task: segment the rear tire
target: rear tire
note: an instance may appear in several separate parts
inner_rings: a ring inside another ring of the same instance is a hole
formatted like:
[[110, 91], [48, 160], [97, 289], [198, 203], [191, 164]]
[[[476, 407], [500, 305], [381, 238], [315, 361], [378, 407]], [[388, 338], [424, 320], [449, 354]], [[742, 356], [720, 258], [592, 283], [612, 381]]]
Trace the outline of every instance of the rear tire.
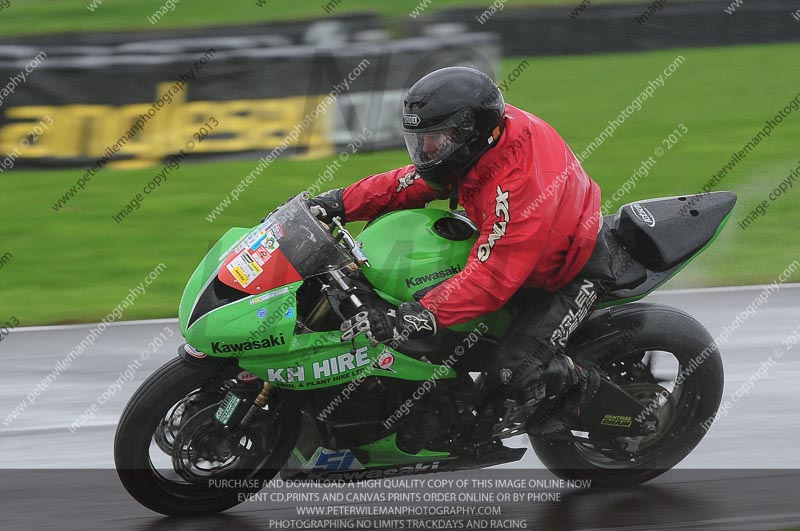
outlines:
[[[154, 435], [161, 422], [174, 406], [193, 391], [204, 386], [214, 387], [212, 383], [234, 377], [239, 370], [236, 364], [220, 365], [196, 365], [175, 357], [147, 378], [128, 403], [121, 417], [116, 434], [114, 448], [115, 463], [120, 480], [128, 492], [144, 506], [158, 513], [173, 516], [221, 512], [241, 503], [245, 497], [239, 495], [257, 492], [263, 483], [273, 478], [289, 457], [297, 438], [297, 431], [291, 425], [293, 410], [286, 402], [279, 403], [269, 421], [271, 430], [277, 430], [271, 450], [264, 458], [263, 465], [259, 470], [250, 471], [245, 478], [252, 484], [258, 483], [258, 488], [216, 488], [207, 481], [203, 484], [172, 481], [164, 476], [154, 467], [150, 453], [155, 444], [165, 455], [163, 438], [154, 442]], [[205, 402], [212, 402], [217, 398], [213, 396]]]
[[[619, 329], [640, 329], [630, 339], [628, 351], [662, 351], [671, 353], [679, 362], [678, 374], [684, 374], [680, 401], [671, 421], [661, 439], [654, 444], [650, 457], [640, 462], [626, 463], [621, 460], [617, 463], [611, 462], [606, 468], [587, 458], [589, 444], [534, 437], [530, 438], [533, 449], [544, 465], [559, 477], [570, 480], [591, 480], [591, 486], [598, 487], [636, 485], [657, 477], [672, 468], [687, 456], [703, 438], [706, 432], [703, 424], [716, 414], [722, 395], [724, 379], [721, 357], [717, 348], [705, 350], [715, 342], [706, 329], [689, 315], [669, 307], [653, 305], [629, 305], [611, 310], [614, 326]], [[626, 356], [623, 351], [614, 361]]]

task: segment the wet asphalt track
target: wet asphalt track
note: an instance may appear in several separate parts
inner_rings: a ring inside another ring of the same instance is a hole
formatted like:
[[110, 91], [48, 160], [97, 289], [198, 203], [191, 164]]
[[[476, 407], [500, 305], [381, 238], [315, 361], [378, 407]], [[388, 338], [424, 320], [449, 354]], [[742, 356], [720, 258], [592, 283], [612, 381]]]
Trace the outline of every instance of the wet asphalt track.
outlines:
[[[126, 401], [146, 376], [174, 355], [180, 341], [174, 320], [112, 326], [13, 421], [6, 417], [87, 333], [89, 326], [19, 329], [2, 341], [3, 375], [0, 390], [0, 454], [4, 471], [0, 471], [0, 513], [2, 529], [113, 529], [117, 530], [216, 529], [268, 529], [270, 519], [298, 519], [294, 503], [246, 503], [220, 518], [186, 521], [163, 519], [142, 508], [123, 491], [113, 471], [112, 443], [116, 422]], [[675, 470], [644, 486], [620, 492], [562, 491], [559, 502], [527, 503], [501, 503], [503, 518], [525, 523], [528, 529], [672, 529], [739, 530], [800, 528], [800, 459], [797, 441], [800, 434], [800, 419], [795, 391], [800, 383], [800, 344], [787, 352], [782, 340], [800, 328], [800, 286], [784, 286], [753, 316], [746, 319], [720, 348], [725, 362], [726, 386], [723, 400], [731, 400], [740, 386], [750, 378], [755, 387], [732, 404], [726, 417], [718, 420], [699, 447]], [[646, 300], [674, 306], [693, 314], [716, 337], [759, 295], [761, 288], [657, 293]], [[116, 379], [115, 394], [96, 407], [96, 417], [72, 433], [69, 428], [93, 402], [98, 402]], [[144, 361], [139, 354], [166, 326], [175, 332], [164, 347]], [[521, 468], [542, 468], [530, 450], [521, 463]], [[510, 441], [509, 446], [528, 446], [520, 437]], [[130, 381], [117, 379], [129, 367]], [[537, 478], [551, 478], [546, 471], [538, 471]], [[775, 357], [775, 348], [786, 350], [782, 357]], [[450, 473], [424, 477], [459, 477]]]

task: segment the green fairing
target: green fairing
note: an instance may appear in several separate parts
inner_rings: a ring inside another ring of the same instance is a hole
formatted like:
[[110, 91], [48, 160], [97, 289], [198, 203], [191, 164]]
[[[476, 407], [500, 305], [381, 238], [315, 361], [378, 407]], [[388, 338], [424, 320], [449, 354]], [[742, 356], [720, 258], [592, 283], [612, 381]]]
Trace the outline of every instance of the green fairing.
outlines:
[[[239, 366], [279, 387], [290, 389], [312, 389], [345, 384], [350, 381], [370, 376], [418, 381], [455, 378], [455, 370], [443, 365], [433, 365], [404, 355], [382, 345], [371, 347], [366, 339], [358, 338], [354, 341], [355, 347], [350, 343], [342, 344], [339, 332], [321, 332], [293, 336], [288, 350], [282, 352], [264, 353], [251, 352], [239, 358]], [[376, 363], [383, 354], [393, 356], [392, 365], [381, 369]]]
[[[179, 318], [182, 334], [190, 345], [211, 357], [236, 357], [241, 367], [279, 387], [294, 389], [309, 389], [334, 386], [371, 375], [417, 381], [453, 378], [456, 374], [450, 367], [423, 362], [400, 353], [386, 346], [370, 347], [366, 338], [360, 336], [351, 344], [341, 344], [339, 331], [294, 334], [297, 320], [296, 293], [304, 281], [295, 282], [257, 295], [248, 296], [203, 315], [187, 328], [187, 324], [196, 301], [227, 255], [251, 230], [233, 227], [215, 244], [191, 276], [180, 301]], [[366, 228], [359, 236], [372, 267], [361, 269], [380, 295], [393, 304], [414, 300], [414, 293], [451, 277], [463, 268], [476, 238], [454, 241], [443, 238], [433, 230], [433, 224], [443, 217], [454, 217], [451, 213], [434, 208], [394, 212], [381, 217]], [[474, 321], [452, 328], [471, 332], [483, 321], [491, 334], [501, 336], [510, 321], [511, 312], [505, 308]], [[387, 239], [385, 234], [397, 234], [397, 226], [404, 229], [403, 238]], [[625, 304], [631, 300], [619, 300], [607, 305]], [[726, 216], [717, 233], [725, 226]], [[383, 356], [384, 364], [376, 363]]]
[[[443, 218], [457, 218], [451, 212], [429, 208], [396, 211], [382, 216], [366, 227], [356, 239], [363, 243], [363, 249], [370, 261], [371, 267], [362, 269], [365, 276], [381, 297], [394, 305], [415, 300], [414, 293], [437, 284], [462, 271], [477, 239], [477, 234], [463, 241], [448, 240], [435, 232], [434, 223]], [[487, 326], [490, 334], [500, 336], [504, 333], [510, 320], [510, 315], [506, 308], [471, 321], [450, 328], [454, 330], [469, 332], [475, 330], [481, 322]]]
[[[243, 227], [229, 230], [209, 252], [191, 276], [180, 301], [179, 318], [181, 331], [189, 344], [211, 357], [235, 357], [240, 367], [278, 387], [302, 390], [342, 385], [371, 375], [422, 382], [455, 377], [455, 372], [447, 365], [435, 365], [406, 356], [384, 345], [371, 347], [363, 336], [343, 345], [338, 331], [295, 334], [297, 315], [296, 294], [304, 281], [294, 282], [257, 295], [250, 295], [205, 314], [187, 327], [191, 313], [201, 293], [216, 275], [223, 260], [251, 231]], [[463, 269], [476, 240], [476, 235], [461, 241], [448, 240], [435, 232], [433, 226], [440, 219], [457, 216], [437, 208], [393, 212], [383, 216], [369, 225], [358, 237], [372, 266], [361, 270], [378, 295], [394, 305], [415, 300], [414, 293], [448, 279]], [[399, 450], [394, 433], [360, 448], [368, 453], [367, 469], [434, 462], [451, 458], [449, 453], [424, 450], [412, 455]], [[500, 336], [504, 333], [511, 318], [511, 310], [505, 308], [453, 329], [465, 331], [475, 330], [481, 322], [488, 326], [490, 335]], [[606, 305], [624, 304], [631, 300], [619, 300]], [[718, 229], [718, 235], [727, 220], [727, 216]], [[692, 259], [708, 247], [708, 243]]]
[[382, 467], [386, 466], [415, 463], [427, 461], [434, 461], [449, 458], [450, 452], [439, 452], [426, 450], [424, 449], [415, 454], [409, 454], [404, 452], [397, 447], [396, 440], [397, 433], [393, 433], [388, 436], [375, 442], [359, 447], [364, 450], [369, 454], [368, 468]]
[[[297, 316], [296, 294], [303, 281], [296, 282], [256, 295], [249, 296], [205, 314], [186, 328], [195, 303], [209, 281], [217, 274], [218, 268], [231, 249], [241, 242], [250, 231], [243, 228], [235, 228], [228, 231], [207, 254], [190, 279], [181, 299], [179, 317], [182, 334], [190, 345], [211, 357], [236, 357], [241, 367], [279, 387], [294, 389], [308, 389], [335, 386], [369, 374], [415, 381], [455, 378], [455, 371], [445, 365], [434, 365], [411, 358], [382, 345], [370, 347], [366, 339], [360, 336], [353, 344], [340, 342], [340, 332], [323, 332], [294, 335]], [[375, 363], [383, 353], [393, 356], [391, 363], [377, 369]]]
[[231, 228], [224, 234], [208, 252], [192, 274], [183, 292], [179, 306], [179, 322], [182, 335], [192, 344], [188, 337], [186, 328], [194, 303], [209, 279], [216, 275], [219, 267], [230, 250], [243, 239], [249, 230], [245, 228]]

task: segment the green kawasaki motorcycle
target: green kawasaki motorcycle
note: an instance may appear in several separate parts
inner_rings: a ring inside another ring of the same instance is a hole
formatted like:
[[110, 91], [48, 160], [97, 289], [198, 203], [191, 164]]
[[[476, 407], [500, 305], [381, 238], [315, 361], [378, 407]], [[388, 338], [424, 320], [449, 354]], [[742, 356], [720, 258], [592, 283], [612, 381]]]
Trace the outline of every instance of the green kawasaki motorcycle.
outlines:
[[596, 367], [602, 377], [595, 393], [583, 408], [568, 407], [569, 396], [548, 399], [530, 413], [484, 389], [486, 365], [516, 310], [513, 302], [496, 312], [423, 340], [376, 343], [363, 333], [343, 342], [341, 323], [369, 307], [387, 309], [415, 299], [464, 268], [478, 234], [475, 225], [462, 214], [430, 208], [393, 212], [375, 219], [354, 239], [337, 220], [328, 227], [311, 214], [302, 195], [289, 200], [253, 229], [231, 228], [203, 259], [186, 286], [179, 308], [180, 329], [187, 343], [180, 347], [178, 356], [153, 373], [134, 394], [121, 417], [114, 442], [117, 472], [129, 493], [147, 508], [170, 516], [223, 511], [240, 503], [279, 473], [285, 479], [357, 481], [411, 474], [480, 468], [519, 460], [527, 449], [505, 447], [503, 439], [526, 433], [538, 458], [554, 473], [565, 479], [592, 478], [592, 485], [630, 485], [648, 481], [679, 463], [706, 433], [701, 424], [716, 413], [723, 388], [722, 362], [712, 337], [700, 323], [681, 311], [660, 305], [635, 303], [677, 273], [712, 242], [730, 217], [737, 196], [726, 192], [632, 202], [602, 221], [613, 230], [616, 256], [620, 257], [615, 288], [571, 335], [566, 353], [581, 365]]

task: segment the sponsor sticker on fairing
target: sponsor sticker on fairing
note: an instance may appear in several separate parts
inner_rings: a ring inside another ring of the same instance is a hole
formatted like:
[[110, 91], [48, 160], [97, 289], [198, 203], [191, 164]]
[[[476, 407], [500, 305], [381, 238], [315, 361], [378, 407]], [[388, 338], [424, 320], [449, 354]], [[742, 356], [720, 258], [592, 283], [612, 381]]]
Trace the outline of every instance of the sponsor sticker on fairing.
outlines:
[[379, 369], [395, 372], [391, 367], [395, 364], [395, 358], [394, 354], [389, 351], [385, 349], [376, 360], [376, 364]]
[[273, 238], [277, 240], [283, 237], [285, 233], [284, 232], [281, 225], [277, 222], [275, 225], [270, 228], [269, 233], [271, 234]]
[[247, 236], [244, 241], [245, 246], [246, 246], [253, 250], [260, 246], [267, 233], [267, 229], [263, 228], [260, 228]]
[[248, 371], [241, 371], [238, 375], [237, 373], [236, 379], [241, 382], [247, 382], [252, 381], [258, 379], [258, 377], [254, 374]]
[[258, 296], [252, 299], [250, 299], [249, 304], [254, 305], [271, 299], [280, 296], [287, 294], [289, 292], [289, 288], [285, 286], [268, 292]]
[[194, 357], [199, 359], [206, 358], [208, 354], [201, 352], [189, 344], [185, 344], [184, 346], [184, 350], [190, 355]]
[[370, 479], [377, 479], [430, 472], [434, 472], [439, 469], [440, 461], [433, 462], [415, 463], [406, 466], [385, 468], [367, 469], [360, 470], [312, 472], [309, 476], [311, 479], [318, 478], [347, 481]]
[[312, 460], [313, 464], [311, 468], [312, 472], [324, 472], [354, 470], [360, 470], [364, 468], [362, 464], [357, 460], [355, 456], [350, 450], [338, 451], [330, 450], [323, 448], [319, 448], [316, 452], [316, 460]]
[[260, 266], [263, 266], [272, 256], [270, 252], [263, 246], [259, 246], [254, 252], [253, 255], [254, 259], [258, 262]]
[[246, 237], [241, 245], [235, 249], [237, 252], [247, 249], [252, 252], [254, 257], [261, 266], [270, 258], [270, 253], [274, 251], [278, 246], [277, 241], [285, 235], [281, 225], [273, 219], [271, 219]]
[[[306, 382], [308, 377], [317, 380], [331, 378], [339, 378], [372, 363], [368, 354], [368, 347], [362, 347], [353, 351], [329, 358], [312, 362], [310, 374], [306, 374], [306, 366], [271, 368], [267, 369], [267, 380], [279, 383], [287, 383]], [[236, 352], [285, 345], [283, 333], [277, 337], [273, 336], [264, 340], [234, 344], [223, 344], [218, 342], [212, 343], [213, 353], [223, 353]]]
[[263, 270], [251, 255], [245, 250], [238, 254], [226, 267], [243, 288], [249, 285]]
[[275, 251], [279, 248], [279, 244], [278, 239], [271, 235], [266, 237], [263, 244], [267, 251], [271, 253]]

